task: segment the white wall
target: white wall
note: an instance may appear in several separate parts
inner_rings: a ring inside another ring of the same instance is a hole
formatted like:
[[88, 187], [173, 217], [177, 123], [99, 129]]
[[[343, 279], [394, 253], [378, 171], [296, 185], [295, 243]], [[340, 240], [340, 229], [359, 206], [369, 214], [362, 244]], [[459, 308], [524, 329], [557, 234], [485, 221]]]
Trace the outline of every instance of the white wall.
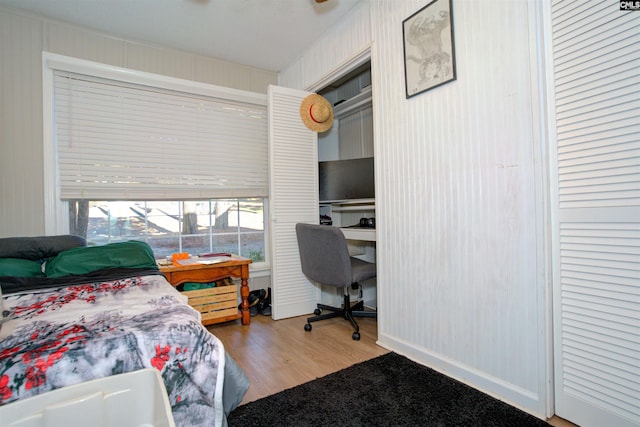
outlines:
[[371, 45], [376, 171], [376, 197], [379, 333], [379, 344], [447, 373], [540, 416], [548, 415], [548, 344], [546, 236], [545, 227], [544, 144], [540, 137], [542, 125], [538, 112], [537, 45], [536, 2], [524, 0], [494, 0], [472, 1], [454, 0], [453, 10], [458, 80], [405, 100], [402, 33], [402, 21], [429, 2], [422, 0], [371, 0], [304, 54], [279, 76], [280, 84], [303, 88], [317, 87], [316, 81]]
[[[542, 144], [537, 113], [536, 44], [534, 0], [453, 0], [458, 80], [407, 100], [404, 94], [404, 72], [402, 62], [402, 20], [427, 4], [427, 0], [367, 0], [278, 77], [281, 85], [299, 88], [318, 88], [319, 82], [361, 53], [371, 48], [377, 192], [379, 337], [380, 344], [448, 373], [536, 413], [545, 413], [547, 371], [545, 324], [546, 281]], [[167, 75], [260, 92], [275, 79], [273, 74], [187, 53], [140, 45], [0, 8], [0, 236], [42, 234], [44, 229], [43, 211], [41, 50]]]
[[44, 234], [44, 205], [42, 127], [42, 52], [46, 51], [143, 71], [261, 93], [266, 93], [267, 86], [278, 81], [275, 73], [185, 52], [123, 40], [84, 29], [22, 13], [6, 8], [0, 8], [0, 237]]

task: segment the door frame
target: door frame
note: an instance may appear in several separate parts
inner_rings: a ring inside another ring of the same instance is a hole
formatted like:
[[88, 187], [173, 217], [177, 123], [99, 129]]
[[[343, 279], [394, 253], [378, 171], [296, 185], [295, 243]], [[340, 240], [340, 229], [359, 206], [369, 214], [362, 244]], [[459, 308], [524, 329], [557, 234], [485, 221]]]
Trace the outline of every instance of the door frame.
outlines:
[[[340, 65], [325, 75], [320, 79], [306, 88], [305, 90], [312, 92], [316, 92], [326, 87], [332, 83], [340, 79], [364, 64], [371, 60], [371, 46], [368, 46], [348, 59]], [[373, 72], [372, 74], [372, 81], [373, 79]]]
[[[308, 86], [305, 90], [316, 93], [342, 79], [365, 64], [370, 63], [371, 79], [373, 88], [373, 67], [371, 64], [371, 58], [372, 46], [370, 43], [367, 47], [356, 53], [331, 71], [326, 74], [317, 81]], [[320, 300], [318, 301], [332, 305], [340, 304], [341, 295], [333, 293], [334, 289], [330, 289], [332, 293], [326, 293], [330, 291], [324, 287], [320, 287]], [[376, 280], [376, 305], [379, 305], [381, 301], [377, 296], [377, 290], [380, 282]], [[375, 109], [372, 108], [373, 123], [375, 123]], [[374, 147], [376, 139], [374, 126], [373, 133]], [[375, 101], [372, 94], [371, 102], [373, 107]], [[375, 173], [375, 157], [374, 155], [374, 175]]]

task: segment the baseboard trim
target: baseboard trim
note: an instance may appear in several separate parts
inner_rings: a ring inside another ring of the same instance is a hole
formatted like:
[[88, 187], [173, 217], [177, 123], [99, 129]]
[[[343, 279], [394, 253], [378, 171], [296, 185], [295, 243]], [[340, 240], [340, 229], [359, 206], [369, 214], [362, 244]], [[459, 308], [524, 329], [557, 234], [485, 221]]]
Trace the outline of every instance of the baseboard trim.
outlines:
[[538, 412], [538, 408], [542, 407], [539, 395], [534, 392], [522, 388], [472, 368], [450, 359], [385, 334], [379, 333], [377, 344], [391, 351], [395, 352], [470, 386], [541, 419], [546, 421], [546, 416]]

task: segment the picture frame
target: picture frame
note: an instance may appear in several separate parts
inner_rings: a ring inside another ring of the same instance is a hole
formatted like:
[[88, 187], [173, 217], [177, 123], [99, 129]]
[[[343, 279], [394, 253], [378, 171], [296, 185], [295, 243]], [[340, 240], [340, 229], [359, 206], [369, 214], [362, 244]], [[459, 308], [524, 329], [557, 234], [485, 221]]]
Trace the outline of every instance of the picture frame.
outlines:
[[456, 79], [456, 71], [452, 7], [452, 0], [433, 0], [403, 21], [403, 38], [406, 98], [412, 97]]

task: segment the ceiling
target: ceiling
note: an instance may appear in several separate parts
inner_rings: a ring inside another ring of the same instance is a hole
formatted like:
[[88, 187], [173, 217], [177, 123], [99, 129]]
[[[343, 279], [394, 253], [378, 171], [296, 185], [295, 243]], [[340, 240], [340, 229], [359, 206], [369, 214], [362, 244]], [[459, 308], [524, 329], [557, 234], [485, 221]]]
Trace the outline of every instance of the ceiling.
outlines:
[[93, 29], [116, 37], [159, 45], [209, 56], [272, 71], [280, 71], [292, 62], [323, 33], [352, 9], [360, 0], [329, 0], [319, 4], [314, 0], [0, 0], [0, 5], [23, 10], [49, 18]]

